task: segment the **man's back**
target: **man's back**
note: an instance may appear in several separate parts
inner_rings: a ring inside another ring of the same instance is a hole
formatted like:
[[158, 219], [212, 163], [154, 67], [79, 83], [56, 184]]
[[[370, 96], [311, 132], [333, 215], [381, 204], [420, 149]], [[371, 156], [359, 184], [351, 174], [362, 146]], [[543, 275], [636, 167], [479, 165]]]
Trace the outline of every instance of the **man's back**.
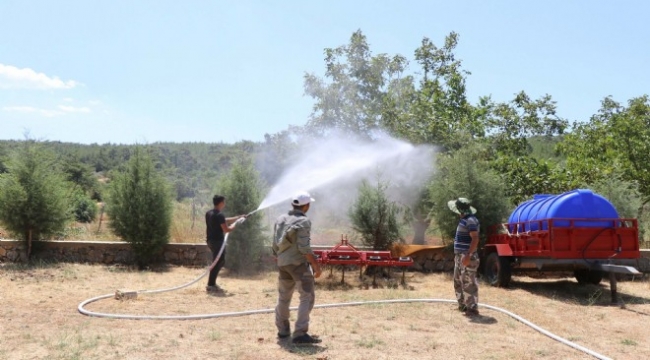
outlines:
[[277, 220], [274, 227], [274, 235], [273, 250], [278, 260], [277, 262], [278, 266], [295, 265], [303, 263], [307, 261], [304, 255], [313, 254], [310, 243], [310, 238], [311, 222], [304, 213], [298, 210], [293, 210], [286, 214], [281, 215]]
[[207, 212], [205, 216], [206, 222], [206, 235], [207, 241], [224, 241], [224, 233], [221, 225], [226, 223], [225, 216], [218, 209], [212, 209]]

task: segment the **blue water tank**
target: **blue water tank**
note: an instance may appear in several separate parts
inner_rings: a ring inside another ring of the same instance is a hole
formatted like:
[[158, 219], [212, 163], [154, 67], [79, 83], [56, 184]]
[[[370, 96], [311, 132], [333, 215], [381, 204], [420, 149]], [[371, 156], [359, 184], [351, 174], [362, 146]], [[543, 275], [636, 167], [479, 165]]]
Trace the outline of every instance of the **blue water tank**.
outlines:
[[[533, 199], [520, 204], [509, 217], [508, 223], [526, 223], [518, 227], [510, 226], [510, 232], [518, 232], [539, 230], [540, 226], [543, 230], [548, 229], [548, 221], [540, 221], [551, 219], [561, 219], [563, 220], [554, 220], [553, 225], [557, 227], [569, 227], [569, 221], [564, 219], [618, 219], [618, 214], [614, 206], [602, 196], [587, 189], [578, 189], [558, 195], [541, 194], [535, 195]], [[614, 226], [614, 221], [576, 221], [573, 226], [580, 227], [609, 227]]]

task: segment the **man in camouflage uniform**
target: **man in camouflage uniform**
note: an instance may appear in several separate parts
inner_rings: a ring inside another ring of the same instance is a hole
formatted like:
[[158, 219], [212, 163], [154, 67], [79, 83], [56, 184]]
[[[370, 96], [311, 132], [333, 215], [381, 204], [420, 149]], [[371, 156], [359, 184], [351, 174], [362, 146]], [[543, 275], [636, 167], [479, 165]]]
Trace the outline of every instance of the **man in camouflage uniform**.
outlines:
[[[311, 222], [305, 215], [314, 199], [306, 192], [300, 192], [293, 197], [292, 202], [293, 209], [286, 214], [280, 216], [277, 220], [274, 227], [274, 241], [272, 247], [273, 252], [276, 257], [279, 275], [278, 280], [278, 287], [279, 297], [275, 312], [279, 339], [287, 338], [292, 335], [293, 344], [311, 344], [320, 343], [321, 339], [308, 335], [310, 314], [315, 302], [314, 278], [318, 278], [321, 274], [321, 269], [310, 246], [310, 238]], [[289, 320], [290, 312], [289, 308], [293, 293], [296, 286], [300, 295], [297, 317], [293, 333], [291, 333]]]
[[471, 206], [470, 200], [463, 198], [459, 198], [448, 202], [448, 207], [460, 217], [454, 241], [455, 264], [454, 271], [454, 286], [459, 310], [469, 317], [474, 317], [479, 315], [478, 306], [478, 289], [477, 272], [479, 265], [478, 251], [480, 226], [478, 220], [475, 215], [476, 209]]

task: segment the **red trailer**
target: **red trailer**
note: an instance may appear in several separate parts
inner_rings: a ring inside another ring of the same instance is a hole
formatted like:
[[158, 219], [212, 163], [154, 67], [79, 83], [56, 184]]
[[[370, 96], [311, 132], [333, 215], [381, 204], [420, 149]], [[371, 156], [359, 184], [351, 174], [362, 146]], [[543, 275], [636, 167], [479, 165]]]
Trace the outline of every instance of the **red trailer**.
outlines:
[[[555, 270], [572, 270], [579, 283], [599, 284], [605, 273], [610, 273], [610, 280], [616, 281], [613, 273], [640, 274], [634, 267], [640, 257], [638, 224], [636, 219], [601, 219], [551, 218], [538, 220], [502, 224], [492, 230], [486, 243], [482, 250], [482, 262], [485, 276], [490, 285], [508, 287], [513, 269], [534, 269], [542, 271]], [[615, 281], [612, 289], [615, 299]]]

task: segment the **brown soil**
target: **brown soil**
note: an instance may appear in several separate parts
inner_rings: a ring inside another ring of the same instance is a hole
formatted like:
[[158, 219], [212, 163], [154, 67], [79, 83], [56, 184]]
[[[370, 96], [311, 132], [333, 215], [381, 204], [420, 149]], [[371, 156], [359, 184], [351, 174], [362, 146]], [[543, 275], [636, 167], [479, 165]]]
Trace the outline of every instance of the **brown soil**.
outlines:
[[[126, 268], [69, 264], [42, 264], [30, 267], [0, 263], [0, 358], [7, 359], [383, 359], [589, 359], [587, 355], [561, 344], [498, 312], [482, 309], [480, 321], [472, 322], [463, 316], [450, 304], [433, 303], [429, 304], [373, 305], [328, 309], [315, 309], [312, 313], [311, 331], [322, 336], [323, 343], [318, 346], [293, 346], [285, 342], [278, 342], [272, 314], [190, 321], [116, 320], [83, 316], [77, 312], [77, 305], [84, 299], [122, 289], [152, 289], [182, 284], [198, 276], [202, 270], [171, 266], [156, 272], [140, 272]], [[480, 287], [481, 302], [505, 308], [556, 334], [609, 357], [619, 359], [650, 359], [650, 333], [646, 330], [650, 317], [650, 284], [647, 280], [619, 282], [619, 290], [625, 307], [610, 306], [608, 286], [580, 286], [570, 278], [542, 279], [515, 276], [511, 289]], [[135, 300], [122, 301], [109, 299], [88, 305], [89, 310], [133, 314], [190, 314], [213, 313], [274, 307], [276, 297], [275, 274], [268, 273], [249, 277], [224, 276], [219, 283], [229, 290], [230, 296], [217, 297], [206, 294], [203, 280], [187, 289], [155, 295], [141, 295]], [[451, 278], [444, 274], [407, 273], [408, 287], [395, 288], [396, 280], [380, 280], [380, 288], [367, 287], [356, 279], [357, 271], [346, 272], [347, 285], [340, 285], [340, 272], [334, 270], [334, 278], [327, 279], [328, 271], [318, 281], [317, 304], [396, 298], [453, 298]]]

